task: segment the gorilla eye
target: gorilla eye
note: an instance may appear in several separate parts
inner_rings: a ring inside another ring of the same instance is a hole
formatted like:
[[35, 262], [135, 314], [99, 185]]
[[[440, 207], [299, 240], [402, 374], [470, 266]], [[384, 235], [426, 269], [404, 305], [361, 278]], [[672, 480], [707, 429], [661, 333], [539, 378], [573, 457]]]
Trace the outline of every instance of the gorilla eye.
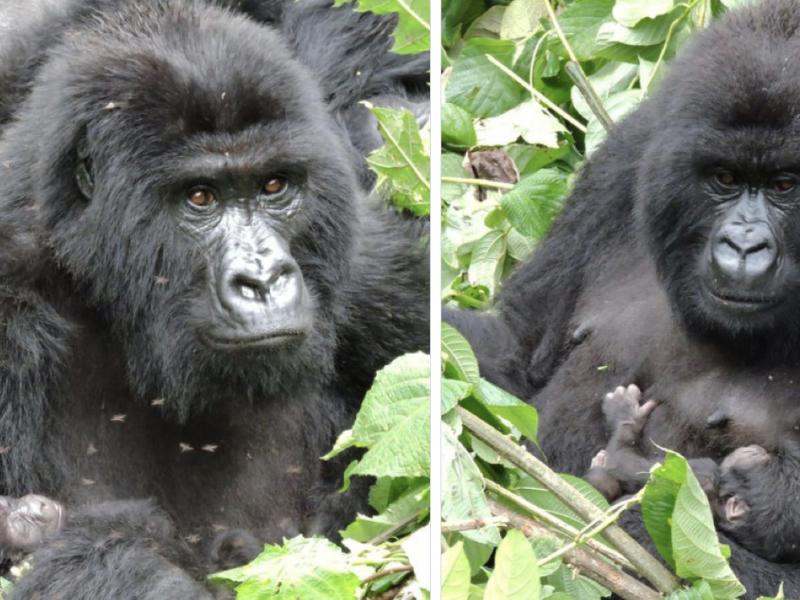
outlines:
[[282, 193], [286, 189], [288, 184], [285, 178], [276, 177], [272, 178], [265, 183], [263, 190], [266, 195], [276, 195]]
[[725, 187], [735, 187], [738, 183], [737, 177], [732, 172], [728, 171], [720, 171], [715, 174], [715, 180], [721, 185]]
[[187, 201], [193, 206], [199, 208], [208, 208], [217, 202], [217, 198], [213, 191], [208, 188], [203, 187], [199, 188], [194, 188], [188, 192]]
[[796, 183], [794, 179], [790, 177], [778, 177], [773, 182], [773, 186], [776, 191], [783, 193], [790, 191], [795, 187]]

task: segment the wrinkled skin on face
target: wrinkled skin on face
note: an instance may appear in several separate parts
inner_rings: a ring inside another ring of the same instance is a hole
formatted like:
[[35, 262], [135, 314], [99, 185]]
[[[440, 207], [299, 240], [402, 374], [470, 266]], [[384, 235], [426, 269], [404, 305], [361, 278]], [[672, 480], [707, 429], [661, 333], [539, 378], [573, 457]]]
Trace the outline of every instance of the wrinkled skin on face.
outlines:
[[59, 503], [43, 496], [31, 494], [18, 498], [0, 496], [0, 547], [5, 551], [19, 551], [25, 553], [30, 552], [40, 545], [47, 535], [58, 532], [63, 526], [65, 521], [65, 514], [63, 506]]

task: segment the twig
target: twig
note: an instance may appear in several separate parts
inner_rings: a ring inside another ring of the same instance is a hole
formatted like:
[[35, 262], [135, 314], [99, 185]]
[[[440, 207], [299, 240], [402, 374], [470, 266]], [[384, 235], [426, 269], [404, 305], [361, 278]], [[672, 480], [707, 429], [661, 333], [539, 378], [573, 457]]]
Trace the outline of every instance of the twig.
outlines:
[[[561, 500], [587, 521], [604, 518], [604, 513], [577, 490], [551, 470], [542, 462], [489, 425], [462, 407], [456, 408], [464, 426], [474, 435], [482, 441], [488, 444], [503, 457], [512, 462], [541, 483], [551, 491]], [[651, 555], [633, 538], [617, 525], [612, 525], [605, 531], [605, 537], [624, 555], [640, 574], [653, 584], [660, 592], [669, 593], [680, 588], [675, 576]]]
[[604, 519], [595, 521], [584, 527], [574, 539], [564, 546], [555, 551], [550, 555], [542, 559], [542, 563], [550, 562], [564, 554], [570, 549], [578, 546], [585, 542], [587, 542], [606, 529], [617, 522], [621, 514], [631, 506], [641, 501], [641, 495], [636, 495], [628, 500], [615, 505], [608, 510]]
[[535, 99], [562, 118], [570, 123], [582, 132], [586, 133], [586, 126], [577, 120], [540, 92], [506, 66], [491, 55], [485, 55], [486, 59], [529, 92]]
[[401, 565], [403, 566], [390, 567], [367, 576], [362, 579], [360, 583], [365, 584], [377, 580], [390, 575], [402, 573], [409, 573], [414, 569], [409, 565]]
[[446, 183], [472, 185], [480, 187], [486, 187], [504, 190], [510, 190], [514, 188], [514, 184], [484, 179], [455, 177], [447, 176], [441, 176], [441, 182]]
[[612, 119], [604, 107], [601, 100], [578, 63], [570, 61], [564, 66], [567, 73], [573, 81], [594, 115], [606, 130], [610, 130], [614, 123]]
[[481, 529], [487, 527], [506, 527], [508, 523], [507, 519], [500, 517], [494, 517], [490, 518], [486, 518], [463, 521], [451, 522], [445, 522], [441, 524], [441, 533], [450, 533], [464, 531]]
[[[625, 600], [660, 600], [662, 595], [641, 582], [610, 564], [595, 557], [591, 553], [579, 548], [572, 548], [564, 556], [564, 561], [578, 570], [591, 579], [607, 588]], [[497, 502], [490, 499], [489, 503], [492, 513], [507, 518], [510, 523], [521, 531], [528, 537], [549, 539], [559, 541], [558, 537], [541, 525], [529, 519], [519, 516]]]
[[377, 535], [368, 541], [368, 544], [374, 545], [378, 545], [388, 540], [397, 532], [416, 520], [419, 516], [421, 511], [412, 514], [392, 526], [388, 529]]
[[536, 520], [549, 526], [561, 533], [565, 538], [576, 540], [583, 537], [581, 543], [626, 568], [634, 569], [633, 565], [621, 554], [609, 546], [587, 536], [581, 531], [533, 504], [524, 498], [506, 489], [490, 480], [484, 480], [486, 487], [492, 494], [514, 503], [533, 516]]

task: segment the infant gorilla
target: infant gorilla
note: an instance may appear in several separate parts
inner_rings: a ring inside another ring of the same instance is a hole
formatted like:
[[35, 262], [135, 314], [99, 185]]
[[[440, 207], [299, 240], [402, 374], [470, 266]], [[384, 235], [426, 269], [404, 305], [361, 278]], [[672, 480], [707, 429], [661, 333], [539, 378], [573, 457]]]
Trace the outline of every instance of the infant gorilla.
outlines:
[[[63, 505], [49, 498], [39, 495], [32, 494], [17, 498], [0, 496], [0, 560], [17, 563], [39, 546], [47, 536], [61, 530], [67, 518]], [[220, 531], [212, 541], [208, 549], [208, 571], [213, 572], [243, 565], [252, 560], [264, 547], [250, 532], [238, 529]]]
[[[758, 427], [751, 427], [756, 440], [776, 449], [771, 452], [756, 444], [738, 448], [726, 456], [719, 465], [709, 458], [693, 459], [689, 461], [708, 498], [719, 528], [732, 536], [751, 551], [769, 560], [780, 562], [795, 562], [800, 560], [800, 511], [794, 506], [800, 484], [800, 436], [794, 420], [786, 417], [785, 411], [774, 410], [769, 413], [781, 419], [775, 440], [759, 440]], [[645, 456], [639, 448], [641, 434], [648, 417], [657, 404], [653, 399], [641, 403], [642, 393], [636, 385], [618, 388], [604, 397], [603, 410], [611, 436], [608, 446], [594, 457], [585, 478], [610, 501], [625, 493], [632, 493], [646, 483], [654, 460]], [[737, 410], [732, 401], [711, 415], [707, 421], [707, 427], [727, 426], [740, 415], [747, 415], [745, 410]], [[749, 429], [750, 423], [735, 423], [742, 429]]]
[[64, 524], [65, 514], [61, 504], [43, 496], [31, 494], [18, 498], [0, 496], [0, 554], [4, 560], [16, 562], [37, 547], [47, 535], [59, 531]]

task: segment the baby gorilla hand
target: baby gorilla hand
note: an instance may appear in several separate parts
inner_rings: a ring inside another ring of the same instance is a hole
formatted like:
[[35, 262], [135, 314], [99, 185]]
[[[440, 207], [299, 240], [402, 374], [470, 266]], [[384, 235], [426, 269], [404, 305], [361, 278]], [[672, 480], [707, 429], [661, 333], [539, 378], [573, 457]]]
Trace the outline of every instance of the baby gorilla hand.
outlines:
[[4, 550], [18, 551], [28, 553], [40, 545], [46, 535], [57, 532], [63, 527], [65, 515], [63, 507], [60, 503], [43, 496], [30, 494], [17, 499], [0, 495], [0, 547]]
[[609, 500], [614, 500], [624, 492], [633, 492], [646, 482], [651, 463], [637, 448], [644, 427], [649, 416], [658, 403], [652, 399], [641, 404], [642, 392], [635, 384], [626, 387], [620, 386], [605, 396], [603, 404], [603, 410], [611, 436], [608, 445], [593, 458], [590, 470], [584, 477]]

